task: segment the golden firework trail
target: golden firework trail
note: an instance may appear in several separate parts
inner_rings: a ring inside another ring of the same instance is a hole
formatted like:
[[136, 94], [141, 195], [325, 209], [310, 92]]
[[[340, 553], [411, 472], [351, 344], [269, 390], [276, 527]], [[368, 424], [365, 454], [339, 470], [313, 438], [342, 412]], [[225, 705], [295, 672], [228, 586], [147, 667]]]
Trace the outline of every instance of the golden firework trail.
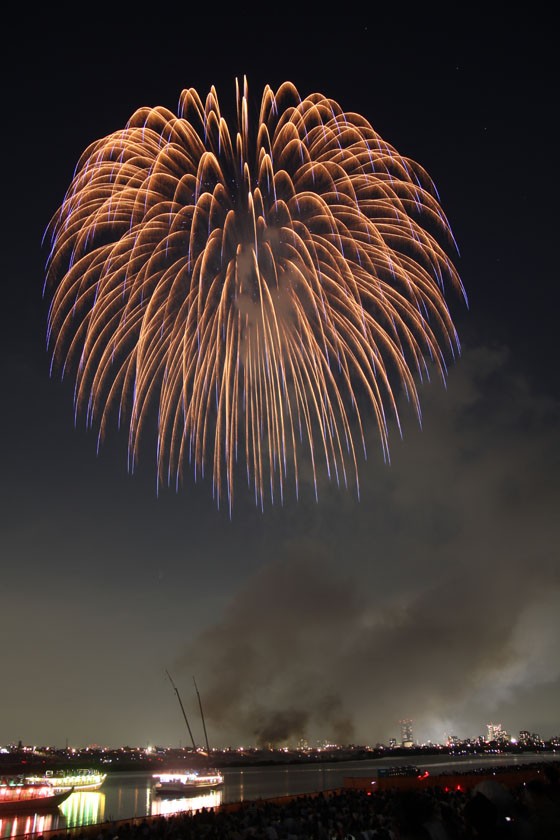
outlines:
[[386, 143], [360, 114], [344, 112], [336, 102], [316, 92], [302, 99], [292, 83], [264, 89], [257, 121], [250, 120], [247, 81], [236, 81], [237, 114], [233, 133], [222, 113], [214, 86], [203, 101], [194, 88], [182, 90], [177, 115], [163, 107], [138, 109], [124, 128], [90, 145], [83, 153], [62, 204], [46, 230], [50, 240], [45, 283], [52, 291], [47, 338], [54, 366], [75, 376], [75, 409], [104, 436], [113, 413], [129, 427], [129, 469], [134, 469], [142, 436], [155, 426], [158, 482], [179, 485], [186, 464], [191, 464], [196, 477], [210, 472], [217, 504], [226, 496], [231, 512], [241, 466], [258, 504], [283, 496], [290, 480], [298, 493], [302, 463], [310, 464], [316, 491], [319, 465], [338, 482], [358, 481], [358, 450], [365, 447], [365, 430], [373, 423], [388, 458], [388, 414], [398, 419], [397, 396], [403, 390], [421, 416], [417, 385], [434, 366], [445, 380], [447, 359], [460, 348], [445, 297], [445, 283], [464, 294], [457, 271], [447, 253], [454, 239], [427, 171]]

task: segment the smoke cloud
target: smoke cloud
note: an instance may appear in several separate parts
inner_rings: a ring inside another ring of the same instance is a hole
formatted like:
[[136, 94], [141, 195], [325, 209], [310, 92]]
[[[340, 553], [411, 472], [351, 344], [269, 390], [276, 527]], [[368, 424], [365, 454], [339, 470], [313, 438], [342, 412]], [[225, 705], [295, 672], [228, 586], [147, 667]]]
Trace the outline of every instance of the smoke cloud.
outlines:
[[[448, 391], [434, 383], [423, 391], [424, 430], [411, 422], [392, 449], [392, 466], [385, 467], [370, 441], [372, 456], [363, 474], [361, 502], [325, 483], [319, 505], [294, 507], [292, 539], [278, 539], [277, 549], [239, 589], [220, 618], [189, 643], [176, 666], [183, 674], [196, 673], [203, 697], [205, 713], [219, 743], [287, 744], [301, 739], [370, 744], [400, 736], [399, 719], [411, 718], [416, 741], [442, 740], [447, 733], [467, 737], [484, 734], [486, 721], [505, 715], [504, 725], [516, 734], [543, 689], [559, 690], [560, 668], [555, 652], [560, 644], [558, 548], [558, 403], [532, 391], [527, 382], [511, 372], [506, 350], [468, 349], [451, 375]], [[543, 716], [542, 724], [551, 736], [558, 722]]]

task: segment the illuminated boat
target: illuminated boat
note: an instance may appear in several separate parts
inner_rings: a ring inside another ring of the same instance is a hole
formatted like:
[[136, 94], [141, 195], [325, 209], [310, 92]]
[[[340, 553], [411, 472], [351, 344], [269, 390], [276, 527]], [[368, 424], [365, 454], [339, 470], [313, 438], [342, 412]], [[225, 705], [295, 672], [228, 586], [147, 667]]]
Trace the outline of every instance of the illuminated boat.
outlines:
[[77, 769], [75, 770], [56, 770], [58, 771], [47, 770], [43, 775], [33, 775], [25, 776], [25, 782], [32, 784], [45, 784], [50, 786], [57, 793], [72, 789], [75, 791], [95, 791], [100, 789], [108, 774], [99, 771], [88, 769]]
[[[153, 775], [154, 782], [152, 786], [152, 796], [170, 799], [196, 796], [206, 791], [214, 792], [220, 789], [224, 783], [224, 776], [214, 769], [209, 769], [202, 771], [191, 770], [161, 773]], [[198, 752], [179, 692], [168, 671], [166, 671], [168, 677], [177, 696], [185, 722], [191, 738], [194, 752]], [[206, 743], [206, 756], [210, 756], [210, 751], [200, 696], [196, 682], [193, 676], [193, 680], [197, 694]]]
[[72, 793], [72, 789], [60, 792], [54, 791], [52, 786], [47, 784], [31, 784], [21, 778], [0, 780], [0, 815], [12, 815], [26, 813], [33, 813], [56, 810]]
[[222, 787], [224, 782], [224, 776], [216, 771], [208, 771], [204, 772], [190, 771], [191, 772], [162, 773], [153, 775], [154, 783], [152, 789], [154, 795], [162, 797], [182, 797], [196, 795], [205, 790], [216, 790]]

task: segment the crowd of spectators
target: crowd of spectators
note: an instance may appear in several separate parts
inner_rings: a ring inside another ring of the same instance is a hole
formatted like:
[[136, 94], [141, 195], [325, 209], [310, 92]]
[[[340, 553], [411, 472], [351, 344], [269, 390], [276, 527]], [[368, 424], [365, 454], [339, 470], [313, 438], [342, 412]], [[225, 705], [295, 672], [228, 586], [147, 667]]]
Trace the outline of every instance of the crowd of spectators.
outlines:
[[422, 790], [389, 790], [372, 793], [361, 790], [345, 790], [295, 797], [286, 802], [262, 801], [241, 804], [233, 808], [209, 809], [104, 826], [93, 833], [58, 834], [48, 840], [560, 840], [560, 788], [558, 766], [550, 765], [546, 776], [509, 789], [498, 781], [484, 782], [468, 790], [447, 791], [437, 786]]

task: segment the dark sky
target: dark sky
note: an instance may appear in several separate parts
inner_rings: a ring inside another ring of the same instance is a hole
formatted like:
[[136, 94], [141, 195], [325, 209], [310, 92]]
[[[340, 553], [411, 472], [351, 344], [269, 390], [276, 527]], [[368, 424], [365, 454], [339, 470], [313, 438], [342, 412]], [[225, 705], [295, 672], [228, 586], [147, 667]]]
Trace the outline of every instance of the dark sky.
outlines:
[[[550, 20], [412, 22], [405, 14], [320, 23], [313, 19], [190, 18], [186, 13], [114, 18], [109, 9], [86, 22], [44, 16], [18, 23], [5, 36], [3, 217], [2, 490], [1, 554], [0, 743], [173, 745], [190, 742], [166, 670], [179, 687], [198, 741], [202, 741], [192, 677], [197, 677], [213, 745], [295, 742], [300, 737], [372, 744], [399, 737], [399, 719], [412, 718], [417, 741], [484, 734], [488, 722], [499, 722], [514, 735], [524, 728], [547, 737], [560, 733], [560, 617], [558, 439], [557, 70]], [[175, 112], [182, 88], [195, 87], [203, 97], [214, 84], [223, 107], [234, 105], [236, 77], [248, 77], [250, 99], [258, 105], [264, 86], [291, 80], [303, 95], [319, 91], [366, 118], [386, 141], [424, 166], [434, 180], [461, 252], [456, 263], [469, 298], [468, 310], [457, 296], [448, 299], [463, 348], [444, 388], [437, 380], [420, 388], [423, 429], [405, 406], [403, 439], [391, 428], [391, 466], [384, 464], [373, 426], [367, 429], [368, 461], [360, 467], [361, 496], [322, 482], [318, 504], [303, 479], [301, 498], [260, 510], [241, 493], [232, 518], [213, 503], [209, 482], [186, 481], [182, 491], [156, 491], [152, 451], [147, 451], [135, 476], [127, 474], [126, 436], [112, 434], [97, 456], [95, 434], [73, 419], [72, 383], [50, 378], [45, 338], [48, 301], [42, 298], [46, 252], [40, 239], [62, 200], [79, 157], [88, 144], [122, 127], [139, 106], [164, 105]]]

